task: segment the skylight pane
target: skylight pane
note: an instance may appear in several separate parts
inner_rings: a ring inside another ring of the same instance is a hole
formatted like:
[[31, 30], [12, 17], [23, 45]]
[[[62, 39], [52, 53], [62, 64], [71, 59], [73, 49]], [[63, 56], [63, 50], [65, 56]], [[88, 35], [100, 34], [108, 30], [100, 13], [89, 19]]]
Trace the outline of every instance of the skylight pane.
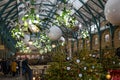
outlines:
[[[70, 0], [67, 2], [73, 5], [73, 9], [74, 8], [77, 10], [84, 5], [78, 0]], [[74, 14], [75, 13], [74, 9], [72, 10], [70, 11], [72, 11], [71, 14]], [[82, 1], [86, 3], [88, 1], [89, 0], [84, 0]]]
[[73, 3], [73, 7], [78, 10], [81, 6], [82, 7], [83, 4], [78, 0], [75, 0]]
[[85, 3], [89, 0], [83, 0], [84, 4]]
[[76, 12], [75, 11], [73, 8], [71, 11], [71, 15], [72, 15]]
[[48, 0], [53, 4], [57, 2], [57, 0], [56, 0]]
[[91, 30], [92, 32], [96, 30], [97, 26], [96, 25], [92, 25], [91, 28]]

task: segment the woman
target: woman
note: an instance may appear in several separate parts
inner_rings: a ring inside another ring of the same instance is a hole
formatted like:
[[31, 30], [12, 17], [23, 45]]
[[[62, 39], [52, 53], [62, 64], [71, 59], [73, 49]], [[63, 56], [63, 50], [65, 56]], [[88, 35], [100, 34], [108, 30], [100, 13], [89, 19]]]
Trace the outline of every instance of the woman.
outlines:
[[11, 68], [12, 76], [15, 76], [17, 69], [16, 70], [17, 64], [15, 60], [13, 60], [11, 64]]

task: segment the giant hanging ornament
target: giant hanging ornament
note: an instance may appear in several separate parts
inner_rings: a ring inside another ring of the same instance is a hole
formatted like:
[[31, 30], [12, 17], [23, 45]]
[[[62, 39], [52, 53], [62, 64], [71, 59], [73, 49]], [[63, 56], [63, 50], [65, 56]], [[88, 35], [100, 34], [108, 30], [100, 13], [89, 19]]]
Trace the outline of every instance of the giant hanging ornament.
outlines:
[[104, 11], [106, 19], [111, 23], [116, 25], [120, 25], [120, 0], [108, 0], [105, 6], [105, 10]]
[[54, 41], [59, 39], [62, 35], [62, 32], [60, 28], [55, 26], [54, 26], [52, 27], [51, 27], [47, 33], [47, 35], [50, 39]]

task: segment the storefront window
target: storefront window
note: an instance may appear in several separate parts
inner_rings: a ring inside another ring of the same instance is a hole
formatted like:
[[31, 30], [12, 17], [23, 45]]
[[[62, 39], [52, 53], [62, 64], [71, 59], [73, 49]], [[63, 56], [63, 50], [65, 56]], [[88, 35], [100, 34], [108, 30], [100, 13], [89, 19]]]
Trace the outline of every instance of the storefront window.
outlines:
[[106, 34], [105, 37], [105, 42], [108, 42], [109, 40], [109, 34]]
[[95, 45], [99, 44], [98, 43], [98, 38], [96, 36], [95, 41]]
[[80, 47], [83, 48], [83, 43], [81, 43]]
[[89, 40], [87, 40], [87, 44], [89, 44]]

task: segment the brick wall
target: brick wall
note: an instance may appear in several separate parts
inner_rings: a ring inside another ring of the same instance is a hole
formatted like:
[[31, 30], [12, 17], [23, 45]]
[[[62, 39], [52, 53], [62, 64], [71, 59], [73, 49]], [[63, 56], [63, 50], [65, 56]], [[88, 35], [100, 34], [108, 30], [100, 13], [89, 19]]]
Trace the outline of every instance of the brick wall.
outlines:
[[[101, 40], [102, 38], [101, 42], [101, 46], [103, 50], [105, 47], [111, 47], [111, 38], [109, 30], [107, 29], [108, 30], [104, 30], [102, 33]], [[106, 37], [107, 34], [109, 36], [107, 40], [106, 40], [105, 36]]]
[[120, 34], [119, 36], [120, 28], [119, 26], [115, 31], [114, 36], [114, 46], [115, 48], [120, 47], [120, 40], [119, 38]]
[[[98, 35], [96, 33], [94, 36], [93, 34], [92, 41], [92, 49], [96, 50], [99, 49], [99, 42]], [[96, 43], [96, 37], [98, 39]]]
[[103, 20], [100, 25], [102, 27], [109, 23], [107, 20]]
[[[111, 48], [112, 46], [111, 42], [111, 38], [109, 29], [107, 29], [103, 31], [101, 35], [101, 45], [102, 49], [106, 48], [107, 47]], [[119, 38], [120, 34], [120, 27], [118, 27], [115, 31], [114, 36], [114, 40], [113, 38], [114, 42], [114, 46], [115, 48], [120, 47], [120, 36]], [[92, 38], [92, 49], [94, 50], [98, 50], [99, 48], [99, 41], [98, 34], [94, 34]], [[78, 50], [82, 50], [83, 48], [83, 40], [81, 39], [79, 39], [79, 45], [76, 40], [74, 43], [73, 50], [74, 52], [77, 51], [77, 43], [78, 45]], [[85, 44], [84, 44], [88, 50], [89, 48], [90, 50], [90, 41], [87, 41], [90, 39], [86, 39], [85, 42]], [[69, 51], [71, 47], [71, 42], [70, 40], [67, 44], [67, 47]], [[107, 41], [105, 40], [105, 36], [108, 35], [109, 36]], [[98, 41], [96, 45], [95, 43], [96, 37], [98, 40], [96, 41]]]
[[73, 48], [74, 52], [77, 51], [77, 41], [74, 42], [74, 47]]
[[88, 38], [86, 39], [85, 40], [85, 44], [84, 42], [85, 48], [89, 50], [90, 48], [90, 42]]
[[79, 48], [77, 49], [82, 50], [83, 46], [83, 40], [81, 39], [79, 39]]
[[70, 39], [66, 45], [67, 45], [68, 52], [70, 52], [71, 46], [71, 42]]

